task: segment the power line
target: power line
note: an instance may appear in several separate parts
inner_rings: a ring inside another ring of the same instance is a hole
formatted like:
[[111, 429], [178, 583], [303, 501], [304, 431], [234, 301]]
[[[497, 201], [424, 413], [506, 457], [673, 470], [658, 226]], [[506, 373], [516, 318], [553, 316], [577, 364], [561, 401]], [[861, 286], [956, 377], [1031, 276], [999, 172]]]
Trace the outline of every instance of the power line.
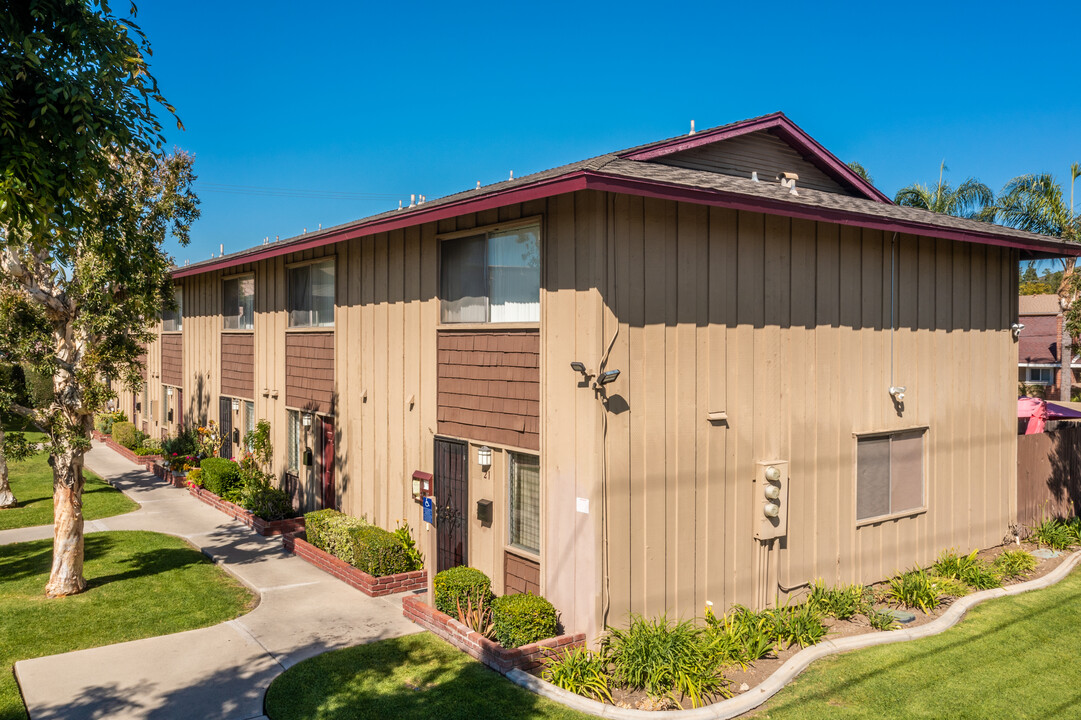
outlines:
[[204, 183], [197, 183], [197, 189], [209, 192], [270, 197], [288, 197], [312, 199], [347, 200], [393, 200], [399, 198], [399, 195], [384, 193], [362, 193], [342, 191], [298, 189], [216, 183]]

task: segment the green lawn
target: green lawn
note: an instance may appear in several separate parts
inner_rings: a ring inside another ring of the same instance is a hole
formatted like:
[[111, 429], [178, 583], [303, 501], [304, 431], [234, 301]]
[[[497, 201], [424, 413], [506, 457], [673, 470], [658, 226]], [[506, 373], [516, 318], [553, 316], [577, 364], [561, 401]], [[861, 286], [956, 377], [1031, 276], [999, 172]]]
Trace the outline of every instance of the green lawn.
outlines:
[[[29, 459], [16, 463], [9, 463], [9, 482], [19, 503], [17, 507], [0, 510], [0, 530], [53, 524], [52, 485], [52, 468], [47, 464], [48, 455], [40, 453]], [[84, 470], [85, 484], [83, 495], [84, 509], [84, 519], [92, 520], [130, 512], [138, 508], [138, 504], [91, 472]], [[40, 433], [28, 431], [27, 437], [38, 442], [45, 437]]]
[[11, 669], [15, 661], [198, 628], [216, 624], [247, 612], [255, 603], [253, 594], [180, 538], [140, 531], [95, 533], [86, 537], [84, 574], [90, 586], [86, 593], [62, 599], [46, 600], [43, 593], [51, 564], [51, 541], [40, 541], [0, 546], [0, 675], [0, 720], [25, 720], [27, 716]]
[[266, 698], [266, 712], [272, 720], [317, 720], [374, 718], [465, 720], [536, 718], [580, 720], [588, 717], [535, 695], [514, 685], [480, 663], [429, 633], [423, 633], [326, 653], [293, 666], [271, 683]]
[[775, 720], [799, 720], [825, 717], [842, 719], [997, 718], [1078, 718], [1081, 701], [1081, 663], [1077, 663], [1081, 641], [1081, 571], [1076, 571], [1052, 588], [987, 602], [972, 609], [961, 623], [943, 634], [917, 641], [873, 648], [817, 661], [752, 717]]

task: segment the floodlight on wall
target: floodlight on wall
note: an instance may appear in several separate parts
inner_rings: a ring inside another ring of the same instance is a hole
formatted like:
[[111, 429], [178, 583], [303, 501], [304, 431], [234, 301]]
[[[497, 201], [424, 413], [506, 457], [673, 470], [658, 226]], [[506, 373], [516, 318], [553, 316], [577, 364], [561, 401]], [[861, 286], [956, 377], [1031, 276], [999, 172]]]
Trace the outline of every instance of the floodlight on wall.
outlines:
[[585, 374], [586, 368], [584, 364], [578, 361], [574, 361], [570, 363], [570, 368], [576, 372]]
[[893, 397], [897, 403], [901, 403], [905, 400], [906, 387], [902, 386], [892, 386], [889, 388], [889, 392]]
[[611, 370], [607, 370], [601, 373], [600, 374], [597, 381], [602, 386], [613, 382], [620, 376], [620, 370], [616, 369]]
[[477, 451], [477, 461], [480, 466], [484, 468], [490, 467], [492, 463], [492, 449], [487, 446], [481, 446]]
[[234, 398], [233, 400], [232, 398], [232, 408], [233, 412], [237, 412], [240, 408], [240, 404], [239, 400]]
[[305, 428], [311, 427], [312, 423], [312, 413], [304, 413], [302, 416], [302, 423]]
[[1018, 338], [1025, 326], [1024, 324], [1018, 323], [1013, 323], [1011, 327], [1013, 338]]

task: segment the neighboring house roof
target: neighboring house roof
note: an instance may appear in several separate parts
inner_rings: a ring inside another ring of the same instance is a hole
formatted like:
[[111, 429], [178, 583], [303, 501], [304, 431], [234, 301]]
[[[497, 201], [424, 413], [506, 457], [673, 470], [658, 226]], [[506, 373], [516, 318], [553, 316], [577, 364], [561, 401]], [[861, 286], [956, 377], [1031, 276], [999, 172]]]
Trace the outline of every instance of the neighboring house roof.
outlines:
[[[1024, 258], [1081, 255], [1081, 246], [1020, 230], [892, 204], [887, 197], [860, 178], [780, 112], [584, 160], [537, 173], [432, 200], [407, 208], [392, 210], [359, 220], [173, 269], [173, 277], [183, 277], [316, 247], [353, 237], [402, 228], [515, 203], [589, 189], [667, 199], [882, 230], [886, 232], [919, 235], [1020, 249]], [[681, 153], [694, 152], [739, 137], [744, 138], [756, 133], [767, 133], [786, 142], [798, 155], [791, 162], [813, 167], [836, 184], [836, 191], [818, 190], [796, 184], [796, 195], [765, 174], [756, 182], [749, 176], [756, 160], [746, 159], [745, 177], [738, 176], [735, 169], [719, 167], [713, 171], [671, 165]]]
[[1058, 315], [1061, 311], [1061, 307], [1060, 297], [1056, 294], [1039, 294], [1037, 295], [1023, 295], [1019, 296], [1019, 315], [1023, 316], [1032, 315]]
[[1019, 363], [1059, 363], [1059, 336], [1057, 315], [1033, 315], [1025, 318], [1024, 327], [1018, 339]]

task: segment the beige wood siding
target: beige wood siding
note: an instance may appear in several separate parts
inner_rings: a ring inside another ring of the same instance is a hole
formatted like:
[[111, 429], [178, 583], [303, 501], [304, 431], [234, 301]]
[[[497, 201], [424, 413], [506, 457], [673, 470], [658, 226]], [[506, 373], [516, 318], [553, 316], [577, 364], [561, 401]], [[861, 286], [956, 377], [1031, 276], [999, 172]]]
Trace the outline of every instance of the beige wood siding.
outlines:
[[438, 386], [438, 430], [439, 434], [539, 451], [540, 378], [539, 363], [539, 330], [506, 331], [439, 331], [437, 346]]
[[221, 333], [221, 379], [222, 395], [250, 400], [254, 399], [254, 333]]
[[771, 132], [763, 130], [657, 158], [654, 162], [685, 168], [748, 178], [756, 171], [761, 182], [775, 182], [781, 172], [793, 172], [799, 175], [797, 186], [846, 195], [854, 194], [799, 154], [794, 148]]

